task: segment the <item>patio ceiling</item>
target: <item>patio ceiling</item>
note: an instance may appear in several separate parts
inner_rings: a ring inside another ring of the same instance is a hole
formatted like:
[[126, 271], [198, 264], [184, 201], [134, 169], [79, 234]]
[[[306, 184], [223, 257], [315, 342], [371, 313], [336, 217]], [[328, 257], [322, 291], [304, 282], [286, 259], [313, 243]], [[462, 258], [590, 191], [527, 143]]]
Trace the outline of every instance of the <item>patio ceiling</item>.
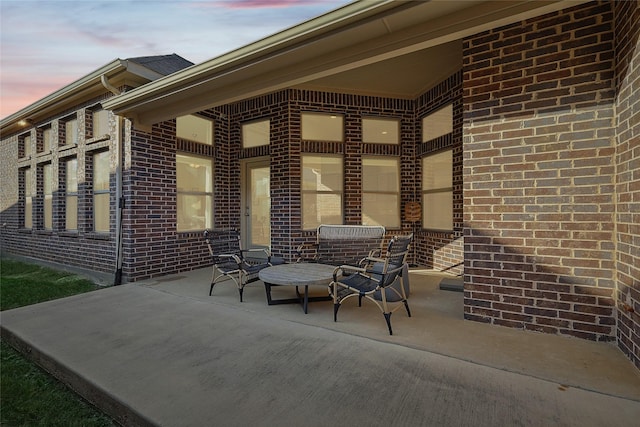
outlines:
[[224, 55], [186, 69], [104, 102], [103, 106], [133, 120], [135, 126], [146, 127], [161, 121], [286, 88], [302, 88], [407, 98], [413, 98], [462, 67], [462, 38], [493, 28], [579, 4], [585, 0], [459, 1], [365, 1], [354, 3]]

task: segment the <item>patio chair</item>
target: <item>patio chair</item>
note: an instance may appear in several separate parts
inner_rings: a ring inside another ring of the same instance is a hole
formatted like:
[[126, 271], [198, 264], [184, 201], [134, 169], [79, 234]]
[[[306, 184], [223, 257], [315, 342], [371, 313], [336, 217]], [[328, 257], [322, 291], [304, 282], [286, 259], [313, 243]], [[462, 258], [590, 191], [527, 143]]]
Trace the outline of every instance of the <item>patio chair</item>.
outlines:
[[227, 228], [225, 229], [208, 229], [204, 231], [204, 237], [213, 261], [212, 276], [209, 294], [211, 296], [215, 285], [226, 280], [232, 280], [238, 288], [241, 303], [243, 300], [243, 291], [246, 284], [259, 280], [258, 274], [260, 270], [272, 265], [271, 253], [266, 248], [242, 249], [240, 233], [237, 228]]
[[[406, 236], [395, 236], [389, 243], [385, 254], [381, 258], [371, 257], [364, 258], [359, 266], [342, 265], [334, 271], [333, 280], [329, 287], [329, 291], [333, 298], [334, 304], [334, 321], [337, 321], [337, 313], [342, 303], [349, 298], [358, 297], [358, 305], [361, 306], [363, 297], [371, 301], [383, 312], [390, 335], [393, 334], [390, 315], [402, 306], [399, 304], [391, 310], [389, 303], [394, 300], [402, 302], [410, 318], [411, 315], [404, 286], [393, 286], [397, 279], [399, 281], [404, 269], [406, 275], [406, 260], [413, 237], [413, 233]], [[388, 293], [396, 294], [396, 298], [389, 298]]]

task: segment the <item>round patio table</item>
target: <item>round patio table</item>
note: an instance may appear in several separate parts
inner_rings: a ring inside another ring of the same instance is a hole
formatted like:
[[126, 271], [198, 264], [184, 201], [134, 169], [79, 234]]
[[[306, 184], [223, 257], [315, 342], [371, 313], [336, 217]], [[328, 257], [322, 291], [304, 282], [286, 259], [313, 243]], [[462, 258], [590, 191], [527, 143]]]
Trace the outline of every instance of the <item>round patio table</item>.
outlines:
[[[262, 269], [259, 273], [259, 278], [264, 282], [268, 305], [272, 305], [298, 303], [302, 305], [305, 315], [308, 311], [308, 303], [311, 301], [327, 301], [332, 299], [330, 295], [314, 297], [309, 297], [308, 292], [308, 286], [327, 286], [333, 281], [333, 273], [336, 267], [332, 265], [316, 263], [291, 263], [289, 264], [282, 264]], [[283, 299], [273, 299], [271, 295], [271, 286], [295, 286], [297, 298]], [[301, 294], [298, 287], [304, 286], [304, 294]]]

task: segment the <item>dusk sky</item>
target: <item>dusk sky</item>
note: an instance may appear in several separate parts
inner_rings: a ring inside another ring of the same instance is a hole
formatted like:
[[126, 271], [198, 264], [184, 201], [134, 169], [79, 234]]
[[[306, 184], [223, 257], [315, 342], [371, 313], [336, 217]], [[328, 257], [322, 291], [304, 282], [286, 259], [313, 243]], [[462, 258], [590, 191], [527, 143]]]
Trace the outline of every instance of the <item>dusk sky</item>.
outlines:
[[170, 0], [53, 1], [17, 0], [0, 0], [0, 117], [5, 117], [19, 110], [116, 59], [175, 53], [196, 64], [215, 57], [350, 3], [352, 0], [212, 0], [208, 1]]

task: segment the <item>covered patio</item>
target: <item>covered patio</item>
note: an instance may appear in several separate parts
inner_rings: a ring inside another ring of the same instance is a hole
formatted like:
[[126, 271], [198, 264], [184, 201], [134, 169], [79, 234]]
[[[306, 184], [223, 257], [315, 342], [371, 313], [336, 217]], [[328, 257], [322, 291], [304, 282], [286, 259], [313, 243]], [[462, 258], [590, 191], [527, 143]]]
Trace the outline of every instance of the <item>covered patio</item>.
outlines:
[[[400, 425], [532, 425], [633, 425], [640, 410], [640, 375], [615, 345], [498, 327], [462, 320], [462, 293], [438, 289], [444, 274], [422, 270], [411, 271], [411, 303], [413, 318], [407, 318], [401, 311], [394, 315], [395, 334], [389, 337], [379, 312], [372, 304], [343, 306], [338, 323], [333, 323], [331, 302], [312, 303], [306, 316], [298, 305], [267, 306], [262, 282], [254, 282], [245, 289], [245, 302], [240, 303], [234, 285], [218, 285], [212, 297], [207, 296], [210, 268], [205, 268], [3, 312], [1, 335], [124, 425], [200, 426], [204, 425], [253, 426]], [[277, 292], [292, 292], [287, 286]]]

